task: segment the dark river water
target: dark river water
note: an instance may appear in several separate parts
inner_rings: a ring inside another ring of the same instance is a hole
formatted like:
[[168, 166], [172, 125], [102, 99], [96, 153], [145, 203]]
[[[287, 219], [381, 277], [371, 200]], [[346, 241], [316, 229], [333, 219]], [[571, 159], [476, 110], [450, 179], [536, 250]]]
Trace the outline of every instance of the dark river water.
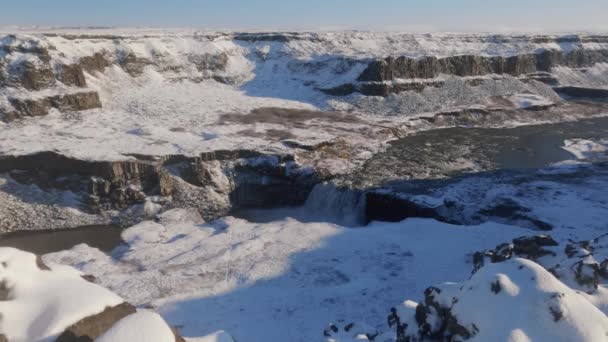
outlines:
[[525, 168], [540, 168], [558, 162], [574, 158], [571, 154], [563, 149], [564, 140], [580, 138], [585, 139], [597, 139], [608, 138], [608, 117], [556, 124], [536, 126], [524, 126], [511, 129], [504, 129], [496, 130], [496, 135], [501, 136], [512, 137], [507, 144], [499, 148], [494, 158], [500, 168], [520, 169]]
[[121, 235], [121, 229], [114, 226], [87, 226], [70, 229], [60, 230], [18, 232], [5, 234], [0, 236], [0, 247], [12, 247], [38, 254], [44, 254], [69, 249], [78, 244], [85, 243], [92, 247], [95, 247], [105, 252], [109, 252], [122, 243]]
[[557, 162], [574, 159], [573, 155], [562, 148], [566, 139], [595, 139], [608, 138], [608, 117], [602, 117], [562, 123], [525, 126], [510, 128], [469, 128], [459, 127], [424, 131], [393, 141], [387, 150], [374, 156], [359, 170], [352, 177], [356, 184], [377, 185], [387, 181], [396, 180], [445, 178], [466, 173], [502, 169], [530, 169], [541, 168]]

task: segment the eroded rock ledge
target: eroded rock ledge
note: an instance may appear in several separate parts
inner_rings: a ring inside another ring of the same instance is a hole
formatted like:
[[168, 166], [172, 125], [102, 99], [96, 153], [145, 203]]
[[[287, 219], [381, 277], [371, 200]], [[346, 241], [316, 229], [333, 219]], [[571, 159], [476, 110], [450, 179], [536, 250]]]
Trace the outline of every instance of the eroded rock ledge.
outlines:
[[407, 91], [422, 92], [426, 87], [440, 88], [444, 85], [444, 81], [436, 79], [442, 75], [449, 75], [467, 78], [464, 83], [471, 86], [476, 86], [480, 84], [490, 75], [494, 77], [505, 75], [517, 77], [525, 82], [536, 80], [554, 87], [559, 85], [559, 79], [551, 74], [555, 67], [564, 67], [574, 69], [582, 69], [592, 67], [597, 64], [608, 62], [608, 50], [575, 49], [569, 52], [565, 52], [557, 50], [544, 50], [538, 53], [524, 54], [505, 57], [500, 56], [464, 55], [446, 57], [426, 56], [418, 58], [404, 57], [392, 57], [371, 61], [357, 79], [357, 82], [348, 83], [331, 88], [320, 88], [324, 93], [335, 96], [345, 96], [356, 92], [369, 96], [386, 96]]
[[518, 55], [508, 57], [500, 56], [493, 56], [489, 57], [474, 55], [453, 56], [441, 58], [433, 56], [427, 56], [420, 58], [398, 57], [389, 57], [385, 59], [371, 62], [359, 77], [357, 81], [388, 81], [398, 79], [426, 79], [435, 78], [442, 74], [461, 76], [480, 76], [490, 74], [507, 74], [515, 76], [540, 72], [551, 72], [554, 67], [563, 66], [574, 68], [590, 67], [598, 63], [604, 63], [608, 61], [608, 50], [596, 50], [578, 49], [566, 53], [556, 50], [546, 50], [539, 53]]
[[[311, 189], [319, 180], [315, 173], [300, 171], [291, 155], [267, 155], [247, 150], [205, 152], [195, 157], [176, 155], [160, 157], [138, 155], [123, 161], [92, 161], [76, 159], [53, 152], [42, 152], [29, 155], [0, 157], [0, 172], [16, 182], [25, 185], [34, 185], [48, 192], [61, 192], [74, 194], [78, 198], [80, 209], [96, 216], [111, 211], [133, 215], [133, 219], [125, 221], [125, 225], [131, 224], [164, 208], [183, 207], [197, 208], [203, 218], [209, 220], [221, 217], [238, 208], [256, 208], [297, 205], [304, 203]], [[1, 221], [0, 231], [8, 231], [25, 228], [18, 225], [26, 222], [7, 214], [7, 219]]]

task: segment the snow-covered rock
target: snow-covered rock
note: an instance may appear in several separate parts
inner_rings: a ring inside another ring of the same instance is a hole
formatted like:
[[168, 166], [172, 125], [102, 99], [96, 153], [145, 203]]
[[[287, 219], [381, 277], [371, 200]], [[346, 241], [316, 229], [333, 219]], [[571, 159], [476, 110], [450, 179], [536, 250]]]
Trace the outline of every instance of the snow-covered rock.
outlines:
[[425, 294], [425, 300], [416, 308], [413, 321], [406, 313], [402, 319], [405, 323], [415, 321], [415, 325], [406, 326], [404, 338], [408, 336], [413, 340], [426, 339], [441, 341], [448, 339], [482, 341], [604, 341], [608, 335], [608, 317], [583, 296], [569, 288], [538, 264], [526, 259], [514, 259], [503, 263], [487, 265], [478, 271], [471, 279], [459, 284], [447, 284], [428, 289]]
[[[116, 294], [92, 282], [90, 277], [69, 266], [44, 263], [41, 258], [34, 254], [11, 248], [1, 247], [0, 255], [0, 341], [21, 342], [50, 342], [54, 341], [73, 342], [93, 339], [97, 342], [182, 342], [186, 341], [167, 325], [164, 319], [156, 313], [144, 310], [138, 311]], [[207, 336], [187, 340], [198, 342], [233, 342], [227, 333], [218, 332]]]
[[7, 337], [9, 341], [20, 342], [34, 342], [51, 341], [59, 335], [67, 328], [84, 318], [101, 313], [107, 308], [118, 306], [124, 302], [122, 298], [100, 286], [89, 282], [83, 279], [80, 272], [68, 266], [60, 265], [52, 265], [46, 266], [36, 255], [11, 248], [0, 248], [0, 275], [1, 291], [0, 312], [2, 317], [0, 321], [0, 334]]
[[474, 271], [489, 263], [500, 263], [512, 258], [523, 257], [537, 262], [572, 289], [577, 290], [604, 313], [608, 314], [608, 290], [604, 284], [608, 278], [608, 235], [603, 234], [589, 240], [575, 241], [571, 239], [559, 243], [549, 236], [544, 235], [538, 236], [522, 237], [515, 239], [510, 243], [502, 243], [493, 249], [474, 253]]

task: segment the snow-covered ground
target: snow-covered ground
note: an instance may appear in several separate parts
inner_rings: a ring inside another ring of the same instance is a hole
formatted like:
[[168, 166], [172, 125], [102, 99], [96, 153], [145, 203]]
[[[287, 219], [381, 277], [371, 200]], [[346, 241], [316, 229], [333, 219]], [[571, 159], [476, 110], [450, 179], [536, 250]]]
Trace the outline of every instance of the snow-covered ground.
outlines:
[[[472, 254], [518, 237], [534, 235], [535, 231], [513, 225], [489, 222], [479, 225], [452, 225], [429, 219], [408, 219], [399, 223], [376, 222], [364, 227], [348, 228], [324, 222], [306, 223], [290, 218], [264, 223], [255, 223], [231, 217], [205, 224], [175, 219], [186, 215], [168, 212], [159, 222], [143, 222], [124, 231], [123, 238], [128, 244], [107, 255], [85, 245], [76, 246], [72, 250], [46, 255], [45, 261], [73, 265], [84, 272], [96, 275], [100, 283], [137, 305], [154, 309], [172, 324], [183, 327], [184, 336], [197, 336], [224, 329], [238, 340], [257, 341], [279, 340], [300, 341], [322, 340], [322, 331], [330, 321], [342, 326], [352, 322], [363, 322], [379, 331], [389, 331], [385, 321], [389, 309], [405, 299], [420, 301], [426, 287], [447, 282], [465, 282], [473, 271]], [[514, 184], [512, 189], [495, 188], [493, 192], [513, 195], [520, 200], [535, 202], [533, 211], [555, 227], [548, 233], [561, 243], [573, 240], [592, 239], [606, 232], [606, 224], [602, 218], [608, 216], [608, 208], [601, 196], [604, 180], [572, 182], [565, 176], [565, 181]], [[556, 280], [544, 281], [544, 272], [536, 284], [527, 284], [515, 274], [507, 273], [515, 285], [507, 289], [529, 288], [530, 293], [523, 297], [507, 292], [523, 303], [512, 310], [524, 310], [520, 305], [533, 305], [540, 294], [567, 287]], [[598, 320], [605, 322], [604, 289], [587, 298], [576, 295], [563, 310], [584, 310], [592, 306]], [[479, 335], [480, 342], [491, 329], [496, 336], [528, 336], [532, 338], [550, 337], [515, 323], [497, 330], [491, 325], [477, 326], [485, 331]], [[467, 293], [472, 298], [463, 302], [465, 312], [473, 314], [482, 297]], [[451, 189], [453, 195], [469, 192], [466, 182]], [[577, 166], [564, 166], [542, 172], [570, 172]], [[584, 330], [579, 340], [593, 341], [592, 332]], [[582, 327], [575, 321], [564, 330], [571, 332]], [[531, 191], [526, 188], [545, 188], [547, 196]], [[538, 272], [539, 266], [531, 266], [531, 272]], [[470, 322], [477, 322], [478, 316], [473, 315]], [[485, 271], [490, 278], [494, 269]], [[597, 194], [588, 191], [597, 186]]]
[[116, 259], [83, 245], [78, 246], [71, 250], [45, 256], [45, 260], [75, 265], [84, 272], [96, 275], [104, 285], [138, 305], [155, 308], [171, 323], [183, 327], [184, 336], [196, 336], [222, 329], [227, 331], [238, 340], [259, 341], [278, 340], [303, 341], [320, 340], [323, 329], [330, 322], [338, 320], [366, 322], [384, 328], [384, 320], [389, 308], [405, 298], [418, 298], [428, 285], [450, 281], [464, 281], [473, 267], [467, 263], [467, 255], [478, 249], [490, 248], [499, 243], [527, 233], [524, 229], [492, 224], [470, 227], [452, 226], [429, 220], [410, 220], [397, 224], [378, 223], [362, 228], [351, 229], [325, 223], [301, 223], [292, 219], [264, 224], [256, 224], [233, 218], [226, 218], [208, 225], [193, 225], [178, 223], [167, 225], [146, 222], [124, 231], [130, 249], [116, 252]]

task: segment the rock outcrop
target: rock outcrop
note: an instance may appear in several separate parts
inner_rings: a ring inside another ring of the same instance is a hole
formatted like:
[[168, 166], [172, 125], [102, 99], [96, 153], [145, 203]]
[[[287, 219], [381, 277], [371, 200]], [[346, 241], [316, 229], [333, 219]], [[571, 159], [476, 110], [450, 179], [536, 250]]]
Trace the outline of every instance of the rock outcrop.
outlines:
[[50, 65], [46, 64], [37, 65], [32, 62], [27, 61], [20, 64], [9, 66], [9, 73], [10, 77], [9, 82], [14, 85], [22, 87], [28, 90], [36, 91], [51, 87], [56, 82], [56, 77], [54, 72]]
[[79, 64], [83, 70], [89, 73], [104, 72], [107, 67], [111, 65], [110, 60], [106, 57], [104, 53], [100, 52], [97, 52], [90, 56], [80, 57]]
[[561, 245], [548, 235], [542, 235], [518, 238], [509, 243], [504, 243], [493, 249], [474, 253], [474, 273], [488, 263], [500, 263], [518, 257], [532, 260], [538, 263], [569, 286], [592, 294], [597, 291], [601, 282], [608, 280], [608, 250], [607, 246], [608, 236], [605, 234], [591, 240], [577, 241], [570, 241]]
[[320, 91], [333, 96], [346, 96], [356, 92], [368, 96], [380, 96], [385, 97], [391, 94], [397, 94], [403, 92], [410, 91], [420, 93], [428, 87], [440, 88], [444, 85], [444, 81], [421, 81], [419, 82], [393, 82], [389, 83], [381, 82], [362, 82], [354, 84], [350, 83], [327, 89], [320, 89]]
[[87, 92], [80, 92], [68, 94], [45, 97], [38, 99], [32, 99], [10, 98], [9, 100], [14, 110], [4, 114], [2, 117], [3, 121], [9, 122], [23, 117], [34, 116], [40, 116], [47, 115], [52, 107], [61, 111], [79, 111], [93, 109], [102, 107], [98, 93], [94, 91]]
[[120, 54], [122, 55], [117, 56], [118, 64], [128, 73], [132, 76], [136, 77], [142, 74], [145, 67], [149, 65], [154, 64], [151, 61], [145, 58], [137, 56], [133, 53]]
[[556, 50], [546, 50], [540, 53], [517, 55], [508, 57], [498, 56], [489, 57], [473, 55], [452, 56], [442, 58], [427, 56], [420, 58], [398, 57], [388, 57], [384, 59], [370, 62], [368, 66], [357, 79], [361, 81], [374, 81], [379, 82], [400, 79], [428, 79], [435, 78], [442, 74], [461, 76], [480, 76], [490, 74], [506, 74], [517, 76], [539, 72], [550, 72], [555, 66], [565, 66], [573, 68], [580, 68], [593, 66], [597, 63], [604, 63], [608, 61], [608, 50], [588, 50], [580, 49], [566, 53]]
[[[418, 58], [404, 57], [389, 57], [369, 62], [366, 68], [357, 78], [358, 82], [348, 83], [329, 88], [319, 88], [320, 91], [333, 96], [345, 96], [356, 92], [368, 96], [386, 96], [408, 91], [420, 93], [427, 87], [442, 88], [445, 82], [436, 78], [447, 75], [466, 78], [465, 83], [470, 86], [478, 86], [488, 77], [496, 77], [502, 75], [516, 76], [526, 83], [533, 80], [552, 86], [559, 86], [561, 81], [550, 72], [556, 67], [565, 67], [575, 69], [584, 69], [600, 63], [608, 63], [608, 50], [576, 49], [566, 53], [560, 50], [546, 50], [536, 53], [508, 56], [457, 55], [440, 58], [433, 56], [425, 56]], [[569, 87], [564, 87], [563, 92], [577, 94]], [[598, 93], [588, 93], [594, 96]]]
[[87, 86], [82, 66], [77, 64], [71, 65], [67, 65], [63, 64], [58, 67], [57, 79], [64, 84], [70, 86], [83, 87]]
[[7, 173], [15, 180], [23, 184], [34, 184], [43, 189], [69, 191], [80, 196], [83, 207], [87, 212], [98, 213], [109, 210], [124, 210], [136, 205], [142, 205], [151, 197], [168, 208], [181, 207], [196, 207], [206, 220], [221, 217], [238, 208], [259, 208], [303, 204], [317, 180], [314, 174], [298, 173], [291, 156], [272, 156], [244, 150], [240, 151], [220, 151], [204, 153], [197, 157], [169, 156], [159, 158], [140, 156], [136, 159], [110, 162], [81, 160], [64, 156], [53, 152], [45, 152], [22, 156], [6, 156], [0, 158], [0, 173]]
[[447, 341], [476, 339], [481, 340], [507, 340], [515, 338], [523, 338], [527, 340], [567, 340], [593, 341], [604, 339], [608, 330], [608, 317], [582, 296], [566, 286], [540, 266], [531, 261], [523, 259], [514, 259], [501, 264], [496, 264], [484, 267], [470, 279], [460, 284], [445, 284], [438, 287], [431, 287], [426, 290], [424, 301], [418, 304], [408, 302], [397, 308], [393, 308], [389, 317], [389, 325], [395, 330], [396, 342], [417, 341]]
[[64, 332], [58, 336], [55, 342], [92, 342], [111, 328], [115, 323], [128, 316], [136, 313], [137, 311], [135, 307], [127, 303], [123, 303], [113, 307], [109, 307], [100, 313], [95, 315], [83, 318], [78, 322], [66, 328]]

